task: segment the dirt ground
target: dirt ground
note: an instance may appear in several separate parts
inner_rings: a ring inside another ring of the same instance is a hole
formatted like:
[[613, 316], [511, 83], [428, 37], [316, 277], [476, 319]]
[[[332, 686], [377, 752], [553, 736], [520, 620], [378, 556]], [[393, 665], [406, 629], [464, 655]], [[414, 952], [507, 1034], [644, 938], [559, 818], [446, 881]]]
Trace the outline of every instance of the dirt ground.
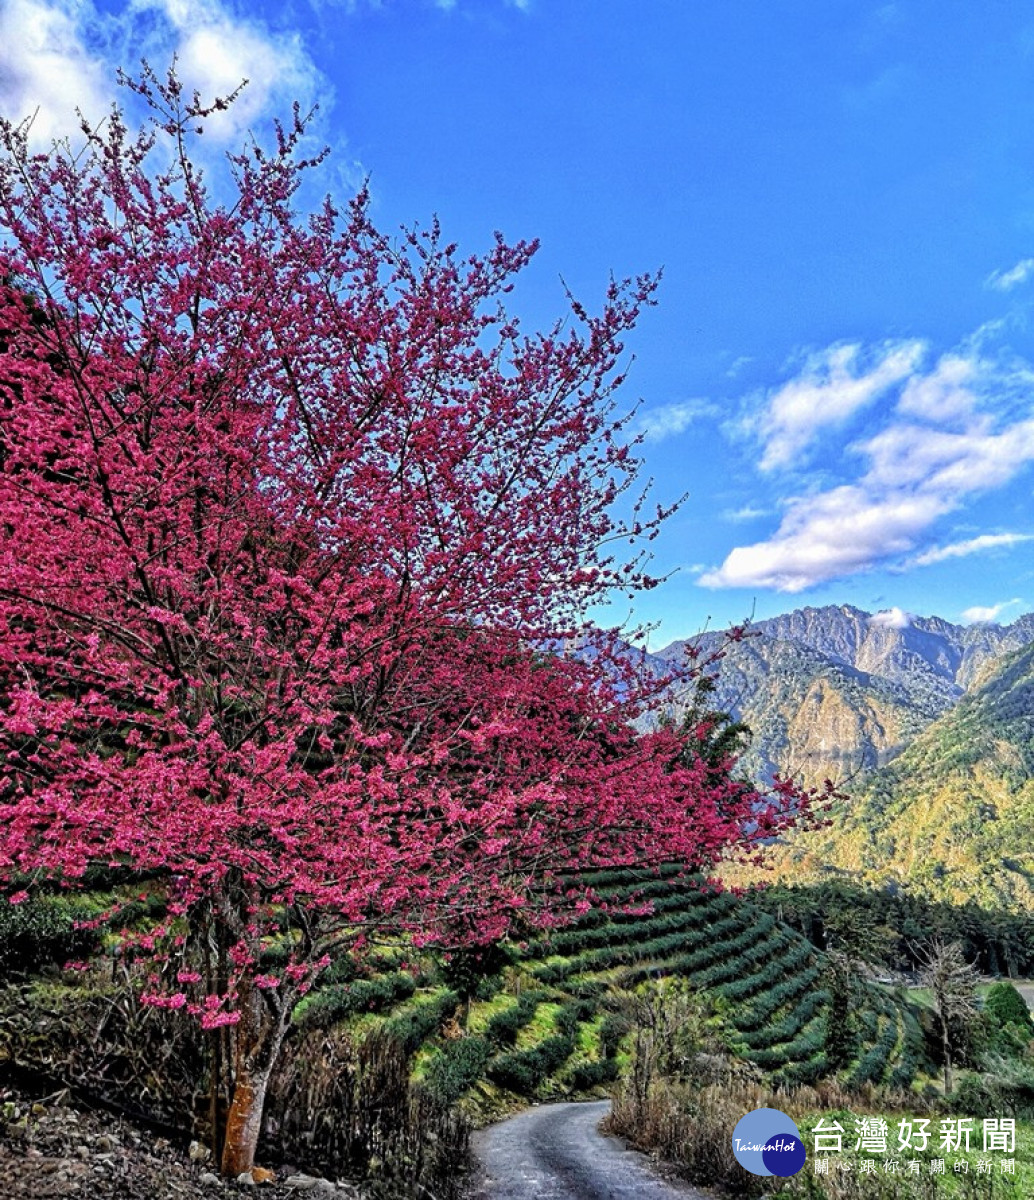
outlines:
[[248, 1193], [260, 1200], [285, 1200], [302, 1195], [336, 1197], [340, 1200], [362, 1200], [357, 1188], [297, 1172], [282, 1171], [274, 1182], [258, 1184], [223, 1180], [206, 1161], [192, 1161], [189, 1154], [160, 1137], [137, 1129], [109, 1113], [85, 1111], [71, 1107], [62, 1093], [38, 1102], [8, 1088], [0, 1088], [0, 1195], [6, 1200], [190, 1200], [228, 1200]]

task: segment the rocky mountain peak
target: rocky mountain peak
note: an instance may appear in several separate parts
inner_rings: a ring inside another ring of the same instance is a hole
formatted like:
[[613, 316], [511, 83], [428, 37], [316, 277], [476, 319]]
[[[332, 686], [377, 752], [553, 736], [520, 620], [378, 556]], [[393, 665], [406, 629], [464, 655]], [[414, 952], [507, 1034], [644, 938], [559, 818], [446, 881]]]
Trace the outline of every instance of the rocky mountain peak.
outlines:
[[[937, 616], [914, 616], [894, 608], [873, 614], [847, 604], [803, 608], [757, 622], [751, 627], [755, 636], [729, 647], [719, 670], [716, 704], [753, 728], [754, 742], [745, 765], [762, 778], [777, 772], [794, 774], [810, 783], [825, 777], [849, 780], [891, 760], [931, 722], [954, 707], [993, 662], [1034, 641], [1034, 614], [1028, 614], [1007, 625], [958, 625]], [[678, 640], [657, 653], [666, 661], [682, 654], [687, 642]], [[723, 634], [713, 631], [699, 639], [705, 648], [720, 641]]]

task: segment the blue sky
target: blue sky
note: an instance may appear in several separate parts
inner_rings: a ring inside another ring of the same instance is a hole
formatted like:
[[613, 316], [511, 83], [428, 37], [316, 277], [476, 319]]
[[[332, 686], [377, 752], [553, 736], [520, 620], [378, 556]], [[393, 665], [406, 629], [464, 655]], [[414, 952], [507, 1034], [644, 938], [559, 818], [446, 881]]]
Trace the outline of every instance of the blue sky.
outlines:
[[103, 113], [115, 65], [179, 56], [182, 73], [207, 89], [226, 90], [245, 74], [253, 81], [221, 131], [228, 144], [296, 98], [320, 101], [319, 132], [335, 149], [326, 185], [342, 193], [368, 174], [382, 227], [440, 216], [447, 233], [471, 251], [487, 247], [493, 231], [542, 239], [542, 250], [516, 298], [525, 320], [546, 324], [564, 308], [561, 278], [590, 305], [610, 277], [664, 267], [659, 300], [628, 344], [636, 358], [625, 399], [639, 402], [644, 457], [660, 500], [690, 493], [656, 545], [655, 569], [675, 574], [635, 606], [634, 619], [659, 623], [652, 646], [711, 626], [807, 604], [852, 603], [864, 608], [1005, 621], [1034, 606], [1034, 42], [1034, 11], [1020, 3], [698, 0], [293, 0], [281, 6], [201, 0], [0, 0], [0, 109], [15, 117], [36, 110], [40, 140], [70, 129], [73, 106]]

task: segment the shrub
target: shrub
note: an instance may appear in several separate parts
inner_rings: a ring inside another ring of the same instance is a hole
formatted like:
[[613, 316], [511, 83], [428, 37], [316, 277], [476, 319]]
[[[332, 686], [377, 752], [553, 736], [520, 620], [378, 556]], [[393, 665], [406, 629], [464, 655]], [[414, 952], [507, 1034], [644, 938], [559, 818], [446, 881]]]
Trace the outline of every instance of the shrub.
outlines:
[[589, 1001], [577, 999], [563, 1005], [557, 1013], [555, 1021], [557, 1031], [562, 1034], [573, 1036], [582, 1022], [591, 1020], [594, 1014], [594, 1007]]
[[532, 1048], [501, 1055], [492, 1062], [488, 1069], [489, 1077], [502, 1086], [525, 1096], [532, 1096], [546, 1079], [556, 1071], [573, 1053], [575, 1046], [575, 1039], [570, 1035], [559, 1034], [542, 1041]]
[[93, 915], [85, 906], [70, 903], [62, 897], [44, 896], [16, 905], [0, 901], [0, 972], [21, 974], [38, 970], [42, 966], [87, 958], [97, 951], [100, 941], [99, 933], [93, 929], [82, 928], [78, 923]]
[[613, 1081], [618, 1077], [618, 1064], [612, 1057], [580, 1064], [572, 1070], [569, 1078], [572, 1089], [576, 1091], [586, 1091]]
[[490, 1045], [484, 1038], [471, 1036], [447, 1042], [429, 1064], [425, 1076], [425, 1087], [445, 1105], [454, 1104], [482, 1075], [491, 1053]]
[[414, 1054], [423, 1041], [439, 1029], [445, 1020], [457, 1007], [460, 1002], [459, 996], [454, 991], [444, 991], [429, 1001], [409, 1008], [399, 1016], [384, 1023], [385, 1036], [396, 1039], [407, 1055]]
[[603, 1018], [599, 1030], [599, 1038], [600, 1048], [605, 1058], [610, 1059], [616, 1056], [622, 1040], [631, 1029], [630, 1021], [622, 1014], [616, 1013], [610, 1013]]
[[999, 981], [991, 986], [985, 999], [984, 1011], [993, 1028], [1002, 1029], [1013, 1026], [1027, 1036], [1034, 1036], [1034, 1026], [1029, 1009], [1016, 987], [1007, 981]]
[[395, 973], [321, 988], [299, 1003], [295, 1016], [295, 1023], [301, 1027], [315, 1027], [326, 1028], [356, 1013], [381, 1011], [414, 994], [415, 986], [413, 978], [406, 973]]
[[537, 990], [522, 993], [515, 1004], [492, 1017], [487, 1024], [485, 1030], [485, 1037], [495, 1045], [512, 1045], [521, 1029], [530, 1022], [544, 993]]

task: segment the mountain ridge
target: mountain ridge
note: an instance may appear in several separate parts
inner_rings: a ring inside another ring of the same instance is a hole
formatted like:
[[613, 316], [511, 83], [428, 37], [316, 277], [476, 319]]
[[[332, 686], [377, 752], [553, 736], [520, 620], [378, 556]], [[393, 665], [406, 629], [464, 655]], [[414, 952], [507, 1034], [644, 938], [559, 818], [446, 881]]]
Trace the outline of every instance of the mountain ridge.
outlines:
[[[1023, 614], [1007, 625], [980, 624], [958, 625], [938, 616], [912, 616], [895, 609], [873, 614], [850, 605], [802, 608], [751, 624], [746, 638], [729, 644], [726, 631], [707, 631], [696, 638], [677, 640], [651, 656], [667, 667], [691, 646], [705, 659], [721, 649], [711, 704], [751, 727], [754, 742], [744, 756], [743, 769], [764, 782], [776, 774], [793, 775], [809, 785], [830, 778], [841, 785], [854, 782], [894, 760], [928, 726], [951, 710], [1003, 657], [1034, 642], [1034, 613]], [[671, 715], [678, 719], [694, 701], [691, 689], [672, 696]]]

